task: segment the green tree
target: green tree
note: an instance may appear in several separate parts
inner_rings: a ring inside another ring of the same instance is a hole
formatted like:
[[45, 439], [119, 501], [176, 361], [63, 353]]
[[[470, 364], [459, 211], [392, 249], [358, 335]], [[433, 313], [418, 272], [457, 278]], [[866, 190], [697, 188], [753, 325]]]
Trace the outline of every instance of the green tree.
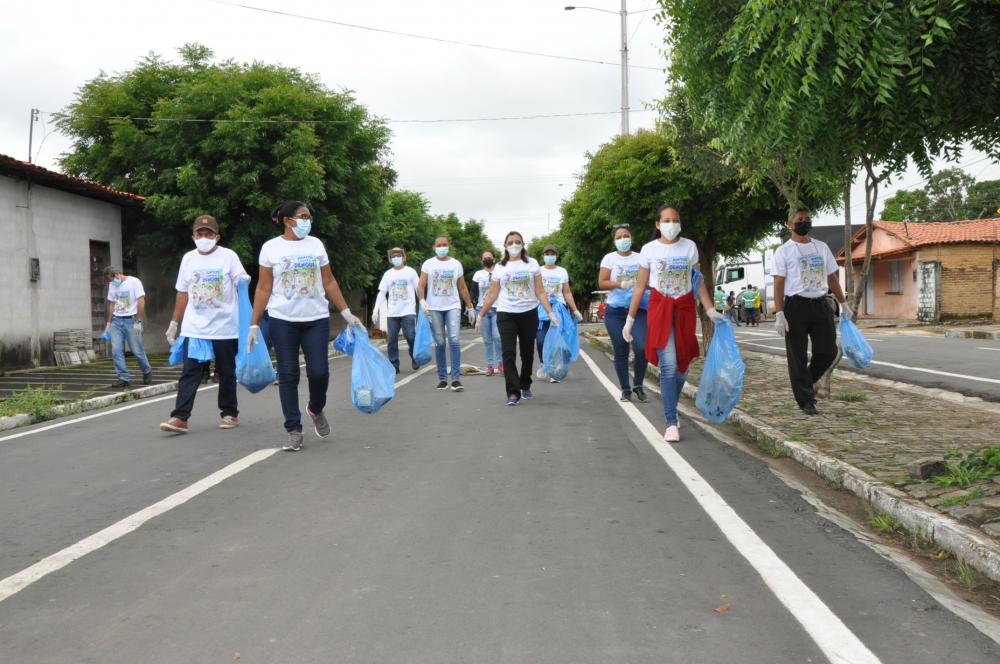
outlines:
[[73, 147], [60, 161], [65, 171], [148, 197], [136, 237], [137, 249], [162, 255], [164, 267], [175, 265], [180, 253], [190, 248], [190, 222], [199, 212], [217, 217], [226, 241], [249, 267], [255, 265], [260, 245], [276, 233], [269, 213], [283, 199], [304, 200], [314, 212], [313, 234], [328, 242], [333, 269], [346, 288], [368, 285], [377, 261], [374, 230], [381, 201], [396, 175], [388, 164], [389, 131], [348, 93], [330, 91], [315, 77], [296, 69], [260, 63], [215, 62], [211, 50], [196, 44], [180, 48], [181, 62], [169, 62], [153, 54], [141, 59], [132, 70], [112, 75], [103, 73], [83, 85], [58, 122], [61, 130], [73, 139]]
[[483, 251], [489, 250], [496, 254], [497, 250], [486, 234], [483, 222], [474, 219], [470, 219], [463, 223], [456, 214], [450, 213], [446, 215], [439, 215], [435, 217], [437, 233], [445, 235], [449, 238], [450, 248], [450, 256], [458, 260], [462, 264], [465, 278], [467, 285], [471, 284], [471, 276], [482, 267], [480, 257]]
[[976, 182], [975, 178], [958, 169], [951, 168], [940, 171], [931, 176], [923, 188], [899, 191], [887, 199], [881, 215], [881, 219], [899, 221], [948, 221], [1000, 216], [1000, 180]]

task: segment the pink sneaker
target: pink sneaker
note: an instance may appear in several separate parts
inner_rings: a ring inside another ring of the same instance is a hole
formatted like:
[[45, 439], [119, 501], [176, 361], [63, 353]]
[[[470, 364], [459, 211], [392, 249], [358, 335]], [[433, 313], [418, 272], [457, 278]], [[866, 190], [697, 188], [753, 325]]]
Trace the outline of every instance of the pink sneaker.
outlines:
[[486, 374], [489, 378], [489, 376], [493, 376], [495, 372], [493, 367], [492, 365], [488, 365], [487, 367]]
[[664, 435], [664, 441], [670, 443], [680, 442], [679, 429], [677, 425], [671, 425], [666, 428]]
[[504, 366], [502, 362], [498, 364], [497, 371], [498, 373], [503, 374], [504, 372]]

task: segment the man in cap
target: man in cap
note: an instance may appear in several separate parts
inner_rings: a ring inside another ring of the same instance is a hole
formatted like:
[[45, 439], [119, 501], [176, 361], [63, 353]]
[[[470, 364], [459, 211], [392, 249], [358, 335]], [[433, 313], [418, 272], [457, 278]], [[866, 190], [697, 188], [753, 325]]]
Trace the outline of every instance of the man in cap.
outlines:
[[111, 340], [113, 364], [118, 378], [111, 386], [117, 388], [128, 388], [131, 382], [130, 375], [125, 359], [125, 349], [126, 343], [136, 358], [142, 373], [144, 386], [152, 383], [152, 369], [144, 351], [143, 340], [145, 309], [145, 293], [142, 283], [138, 278], [127, 276], [119, 267], [109, 266], [104, 269], [104, 277], [108, 284], [107, 303], [107, 316], [104, 336]]
[[185, 343], [183, 370], [178, 386], [175, 407], [168, 420], [160, 424], [160, 430], [176, 433], [186, 433], [194, 402], [202, 377], [205, 363], [214, 359], [219, 380], [218, 405], [220, 412], [219, 429], [231, 429], [238, 426], [236, 375], [236, 358], [238, 350], [238, 318], [237, 285], [240, 280], [250, 280], [236, 253], [218, 245], [220, 237], [218, 222], [210, 215], [199, 215], [193, 223], [193, 238], [196, 248], [186, 253], [182, 259], [177, 278], [175, 308], [165, 336], [172, 347], [178, 343]]

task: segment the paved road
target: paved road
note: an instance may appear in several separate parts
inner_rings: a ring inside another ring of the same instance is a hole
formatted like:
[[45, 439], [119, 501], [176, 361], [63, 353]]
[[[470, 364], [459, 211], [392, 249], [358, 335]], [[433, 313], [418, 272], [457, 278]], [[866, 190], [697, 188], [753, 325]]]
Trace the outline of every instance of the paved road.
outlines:
[[[875, 351], [875, 359], [865, 373], [883, 378], [953, 391], [991, 401], [1000, 401], [1000, 340], [956, 339], [904, 330], [892, 331], [877, 328], [863, 331]], [[773, 334], [773, 323], [767, 322], [756, 328], [737, 328], [737, 339], [748, 349], [784, 355], [784, 342]], [[845, 359], [840, 366], [849, 369], [853, 369]]]
[[[201, 393], [189, 435], [171, 438], [155, 430], [171, 401], [133, 403], [121, 410], [20, 437], [0, 436], [0, 598], [20, 571], [107, 527], [107, 544], [47, 574], [0, 602], [0, 661], [21, 663], [332, 662], [750, 662], [997, 662], [1000, 646], [938, 604], [891, 564], [821, 516], [760, 462], [712, 438], [687, 419], [679, 446], [650, 445], [663, 429], [657, 404], [622, 407], [609, 390], [610, 363], [601, 353], [589, 351], [597, 373], [582, 359], [564, 385], [537, 385], [537, 400], [507, 409], [500, 378], [469, 377], [465, 394], [437, 392], [430, 373], [401, 386], [396, 401], [374, 417], [357, 414], [348, 404], [348, 359], [335, 360], [329, 413], [335, 434], [325, 442], [310, 439], [303, 454], [270, 453], [279, 440], [280, 414], [274, 389], [252, 397], [243, 392], [240, 430], [214, 430], [214, 387]], [[232, 474], [199, 494], [200, 481], [227, 466]], [[193, 485], [186, 503], [169, 497]], [[480, 344], [464, 357], [482, 362]], [[138, 512], [163, 500], [164, 512]]]

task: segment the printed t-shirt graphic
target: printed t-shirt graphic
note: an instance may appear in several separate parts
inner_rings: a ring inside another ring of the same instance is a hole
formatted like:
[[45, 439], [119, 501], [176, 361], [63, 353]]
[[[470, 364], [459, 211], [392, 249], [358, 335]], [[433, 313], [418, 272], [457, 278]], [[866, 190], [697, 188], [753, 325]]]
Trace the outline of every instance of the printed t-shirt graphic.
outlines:
[[224, 291], [224, 276], [221, 268], [207, 268], [194, 271], [191, 276], [191, 284], [189, 292], [193, 308], [197, 310], [218, 309], [222, 307]]
[[441, 311], [447, 311], [461, 307], [457, 283], [464, 273], [461, 263], [452, 257], [442, 261], [436, 257], [425, 260], [420, 270], [428, 275], [426, 300], [430, 310]]
[[281, 257], [279, 264], [281, 268], [281, 273], [278, 283], [278, 293], [289, 301], [319, 296], [319, 260], [317, 256], [308, 254], [294, 254]]
[[656, 288], [662, 295], [673, 298], [680, 297], [692, 291], [692, 269], [698, 262], [698, 253], [696, 245], [689, 239], [681, 238], [673, 243], [666, 243], [654, 240], [646, 244], [641, 251], [641, 257], [649, 271], [649, 280], [651, 287]]
[[523, 261], [508, 261], [507, 265], [498, 264], [494, 269], [492, 275], [492, 281], [499, 283], [500, 289], [496, 307], [499, 312], [512, 313], [524, 313], [534, 308], [539, 304], [536, 296], [534, 279], [540, 270], [538, 263], [533, 259], [529, 259], [527, 263]]
[[246, 273], [235, 252], [225, 247], [217, 247], [210, 254], [201, 254], [195, 250], [186, 253], [182, 259], [176, 283], [176, 291], [188, 294], [188, 303], [181, 322], [181, 335], [189, 338], [212, 339], [230, 339], [238, 337], [237, 320], [237, 308], [235, 282]]
[[138, 299], [144, 296], [145, 294], [141, 281], [137, 278], [127, 276], [125, 280], [117, 286], [113, 284], [109, 284], [107, 300], [114, 303], [113, 315], [119, 317], [127, 317], [136, 315], [138, 308]]
[[772, 274], [786, 278], [784, 292], [786, 297], [797, 295], [810, 298], [817, 298], [826, 295], [828, 288], [827, 280], [830, 274], [834, 274], [838, 269], [837, 263], [828, 246], [823, 242], [815, 239], [801, 244], [789, 239], [774, 253]]
[[[626, 256], [613, 252], [604, 256], [599, 267], [610, 269], [609, 278], [613, 281], [629, 281], [636, 282], [642, 262], [638, 252], [632, 252]], [[617, 288], [611, 290], [607, 297], [607, 307], [626, 308], [630, 306], [632, 296], [634, 288], [625, 289]], [[647, 290], [641, 302], [640, 308], [647, 308], [649, 294]]]
[[273, 269], [273, 287], [268, 306], [269, 315], [282, 320], [306, 322], [329, 317], [329, 305], [326, 299], [322, 283], [321, 268], [329, 263], [325, 248], [319, 239], [310, 237], [293, 242], [282, 237], [276, 237], [263, 244], [260, 255], [260, 265]]
[[556, 267], [551, 269], [545, 268], [541, 269], [540, 273], [546, 293], [550, 298], [554, 297], [565, 305], [565, 298], [563, 292], [563, 284], [569, 281], [567, 270], [561, 267]]
[[799, 256], [799, 262], [800, 272], [804, 291], [812, 293], [821, 292], [825, 292], [826, 273], [825, 258], [819, 251], [815, 253]]
[[401, 317], [415, 314], [415, 296], [419, 279], [416, 271], [408, 266], [398, 269], [392, 268], [385, 272], [379, 284], [379, 293], [387, 295], [387, 317]]

